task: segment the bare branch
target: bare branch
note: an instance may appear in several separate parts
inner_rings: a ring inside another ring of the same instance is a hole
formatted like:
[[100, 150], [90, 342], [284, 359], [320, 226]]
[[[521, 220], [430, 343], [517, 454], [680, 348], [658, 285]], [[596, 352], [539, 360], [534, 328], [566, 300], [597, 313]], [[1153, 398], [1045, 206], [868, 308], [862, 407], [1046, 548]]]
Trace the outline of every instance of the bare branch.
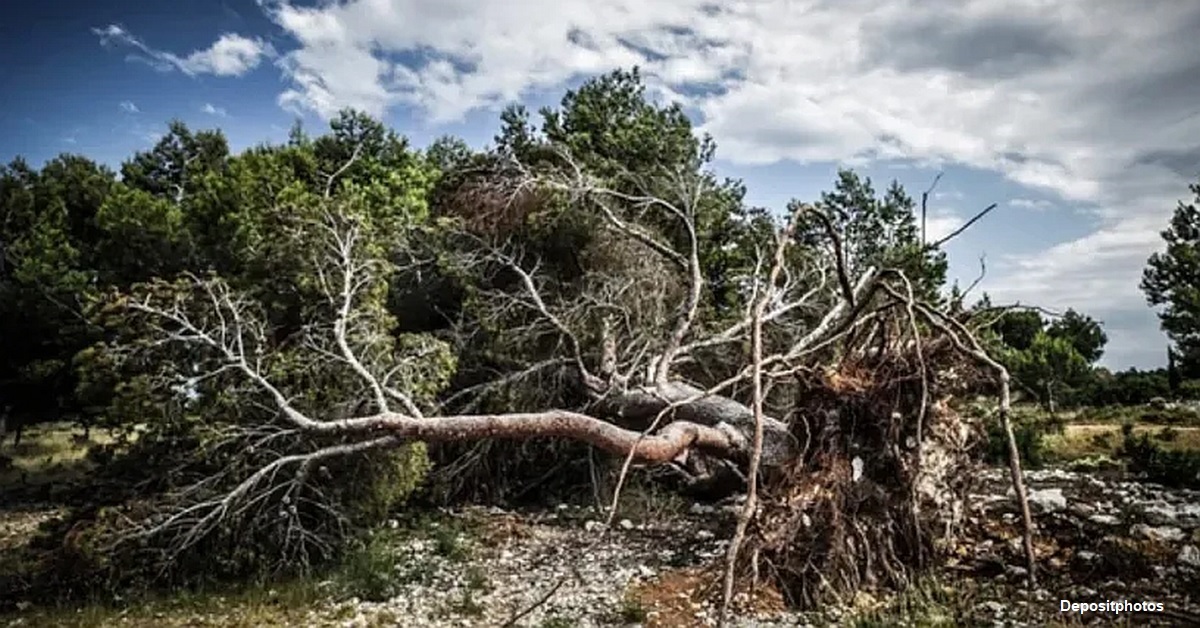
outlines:
[[719, 624], [725, 625], [734, 591], [734, 582], [739, 552], [751, 520], [756, 512], [758, 503], [758, 478], [764, 444], [763, 381], [763, 317], [766, 306], [784, 265], [786, 249], [792, 238], [795, 222], [795, 217], [779, 236], [773, 264], [768, 276], [763, 296], [759, 297], [754, 304], [751, 322], [751, 341], [752, 349], [751, 364], [752, 396], [754, 428], [747, 479], [748, 483], [747, 497], [739, 516], [735, 533], [729, 545], [724, 583], [724, 592]]
[[930, 249], [937, 249], [947, 242], [956, 237], [968, 229], [976, 222], [981, 219], [997, 207], [997, 203], [992, 203], [955, 230], [927, 247]]
[[920, 235], [922, 247], [926, 245], [927, 241], [926, 235], [927, 203], [929, 197], [936, 188], [945, 172], [939, 172], [932, 181], [928, 189], [923, 192], [921, 198], [921, 216]]
[[331, 197], [334, 185], [337, 179], [343, 174], [357, 161], [360, 156], [363, 144], [360, 142], [355, 144], [350, 157], [332, 174], [328, 174], [324, 192], [324, 196], [327, 200]]

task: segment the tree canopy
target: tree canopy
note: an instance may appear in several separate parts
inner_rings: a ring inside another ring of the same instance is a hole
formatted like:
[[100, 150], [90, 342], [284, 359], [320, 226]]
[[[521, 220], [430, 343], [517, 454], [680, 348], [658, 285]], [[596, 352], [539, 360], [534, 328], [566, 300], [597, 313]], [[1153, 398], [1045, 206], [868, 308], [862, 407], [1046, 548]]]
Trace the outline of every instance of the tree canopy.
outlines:
[[1189, 187], [1195, 198], [1191, 203], [1179, 202], [1168, 227], [1161, 235], [1166, 245], [1165, 251], [1154, 253], [1149, 259], [1140, 285], [1150, 305], [1160, 308], [1158, 314], [1163, 329], [1174, 344], [1180, 370], [1190, 378], [1200, 378], [1200, 183]]

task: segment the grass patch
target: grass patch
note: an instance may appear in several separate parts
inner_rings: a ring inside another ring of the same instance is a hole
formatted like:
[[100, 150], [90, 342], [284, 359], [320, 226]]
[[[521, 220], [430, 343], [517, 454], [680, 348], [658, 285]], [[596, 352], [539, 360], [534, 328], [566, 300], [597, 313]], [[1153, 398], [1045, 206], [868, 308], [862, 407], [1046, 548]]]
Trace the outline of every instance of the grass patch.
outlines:
[[[170, 592], [143, 593], [123, 599], [101, 600], [30, 607], [7, 616], [0, 614], [0, 626], [19, 618], [25, 626], [100, 626], [115, 625], [142, 626], [290, 626], [311, 624], [308, 612], [325, 602], [332, 603], [353, 598], [368, 601], [382, 601], [401, 593], [406, 584], [430, 582], [436, 567], [435, 560], [463, 561], [470, 557], [470, 539], [476, 530], [476, 521], [432, 513], [417, 513], [396, 521], [395, 527], [385, 526], [375, 529], [351, 548], [337, 566], [305, 576], [282, 581], [244, 582]], [[483, 610], [473, 596], [490, 588], [486, 573], [476, 565], [466, 567], [467, 589], [462, 598], [454, 600], [448, 611], [475, 617]], [[430, 550], [424, 554], [413, 555], [399, 549], [406, 541], [422, 540]], [[398, 625], [384, 621], [381, 625]]]
[[92, 603], [80, 606], [61, 605], [32, 608], [5, 619], [20, 618], [25, 626], [89, 627], [114, 625], [137, 626], [212, 626], [234, 627], [302, 625], [309, 607], [327, 596], [317, 579], [306, 578], [277, 583], [255, 583], [219, 588], [149, 595], [134, 599]]
[[919, 582], [877, 606], [859, 611], [846, 618], [845, 625], [857, 628], [880, 628], [896, 626], [949, 627], [976, 625], [974, 619], [976, 602], [974, 592], [961, 586], [955, 586], [930, 578]]
[[650, 478], [635, 474], [622, 493], [619, 508], [620, 516], [639, 521], [670, 521], [679, 519], [687, 513], [691, 503], [677, 492], [661, 485]]
[[538, 625], [538, 628], [573, 628], [579, 624], [577, 622], [569, 618], [558, 615], [550, 615], [542, 620]]
[[648, 618], [648, 610], [637, 600], [627, 596], [623, 600], [618, 611], [620, 621], [626, 624], [641, 624], [646, 622]]
[[33, 424], [25, 429], [21, 443], [16, 445], [12, 436], [7, 437], [0, 446], [0, 457], [11, 461], [0, 468], [0, 494], [6, 494], [11, 490], [23, 487], [43, 487], [77, 481], [95, 467], [86, 457], [91, 446], [111, 444], [115, 439], [103, 430], [93, 429], [88, 438], [83, 438], [77, 426], [68, 422]]
[[[1053, 417], [1035, 407], [1029, 406], [1021, 406], [1014, 409], [1012, 414], [1013, 434], [1022, 463], [1029, 468], [1040, 468], [1049, 459], [1047, 445], [1049, 439], [1063, 433], [1066, 417], [1060, 414]], [[1000, 421], [986, 414], [986, 439], [982, 453], [985, 459], [994, 464], [1005, 464], [1009, 456], [1007, 436]]]
[[[1048, 455], [1055, 460], [1068, 462], [1086, 458], [1107, 457], [1116, 458], [1123, 443], [1122, 426], [1118, 424], [1074, 424], [1065, 426], [1063, 433], [1046, 435], [1044, 444]], [[1200, 452], [1200, 428], [1150, 425], [1135, 425], [1132, 432], [1136, 436], [1145, 435], [1166, 450]]]
[[[458, 563], [466, 561], [470, 556], [470, 538], [475, 534], [475, 525], [473, 521], [421, 512], [396, 523], [396, 527], [384, 527], [373, 531], [350, 551], [331, 575], [331, 580], [339, 597], [343, 599], [354, 597], [369, 601], [382, 601], [398, 595], [407, 584], [430, 584], [438, 565], [438, 559]], [[488, 586], [486, 575], [478, 567], [469, 566], [467, 570], [468, 590], [482, 590]], [[432, 543], [432, 553], [423, 555], [402, 552], [397, 549], [407, 541], [422, 540]]]

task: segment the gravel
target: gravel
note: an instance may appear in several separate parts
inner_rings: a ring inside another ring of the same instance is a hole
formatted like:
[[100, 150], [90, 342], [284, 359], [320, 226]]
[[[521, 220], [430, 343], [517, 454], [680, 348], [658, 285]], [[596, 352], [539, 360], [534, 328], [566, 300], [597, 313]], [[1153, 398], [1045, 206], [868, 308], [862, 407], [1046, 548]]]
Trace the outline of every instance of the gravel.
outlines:
[[[731, 508], [697, 504], [671, 517], [620, 518], [607, 528], [600, 512], [564, 506], [541, 512], [522, 513], [475, 509], [457, 514], [477, 518], [483, 513], [485, 532], [466, 541], [466, 562], [443, 559], [428, 541], [412, 540], [397, 548], [397, 565], [420, 565], [425, 575], [383, 602], [344, 601], [312, 611], [311, 624], [352, 626], [405, 625], [438, 627], [500, 625], [545, 597], [545, 602], [519, 620], [517, 626], [716, 625], [717, 609], [691, 601], [686, 592], [677, 592], [669, 618], [635, 600], [632, 591], [661, 590], [664, 576], [722, 560], [729, 533]], [[1027, 478], [1037, 514], [1040, 588], [1026, 591], [1019, 526], [1004, 469], [986, 469], [967, 516], [961, 558], [946, 567], [971, 594], [972, 620], [981, 625], [1008, 626], [1039, 625], [1060, 619], [1059, 600], [1153, 599], [1181, 612], [1200, 613], [1195, 592], [1200, 581], [1200, 511], [1200, 494], [1056, 469], [1029, 472]], [[788, 626], [825, 625], [849, 610], [829, 608], [820, 620], [794, 613], [735, 618], [734, 626]], [[1080, 621], [1086, 625], [1113, 619], [1101, 614], [1087, 614]]]

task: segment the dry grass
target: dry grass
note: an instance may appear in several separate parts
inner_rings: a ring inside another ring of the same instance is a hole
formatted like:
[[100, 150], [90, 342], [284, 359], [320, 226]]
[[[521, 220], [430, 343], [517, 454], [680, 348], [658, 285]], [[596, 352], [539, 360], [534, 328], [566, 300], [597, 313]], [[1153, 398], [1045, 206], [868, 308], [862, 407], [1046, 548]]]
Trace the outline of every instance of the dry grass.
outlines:
[[[1067, 461], [1097, 456], [1114, 457], [1123, 440], [1120, 425], [1110, 424], [1074, 424], [1066, 426], [1062, 433], [1047, 436], [1045, 444], [1049, 452], [1057, 459]], [[1138, 425], [1134, 427], [1134, 435], [1147, 434], [1151, 440], [1168, 450], [1191, 451], [1200, 452], [1200, 428], [1150, 425]]]
[[88, 438], [83, 438], [80, 429], [71, 423], [58, 422], [34, 425], [26, 429], [20, 444], [15, 445], [10, 435], [0, 446], [0, 456], [12, 459], [12, 466], [0, 471], [0, 491], [15, 486], [56, 484], [77, 479], [92, 468], [86, 457], [91, 446], [111, 443], [114, 439], [107, 433], [101, 430], [92, 430]]

